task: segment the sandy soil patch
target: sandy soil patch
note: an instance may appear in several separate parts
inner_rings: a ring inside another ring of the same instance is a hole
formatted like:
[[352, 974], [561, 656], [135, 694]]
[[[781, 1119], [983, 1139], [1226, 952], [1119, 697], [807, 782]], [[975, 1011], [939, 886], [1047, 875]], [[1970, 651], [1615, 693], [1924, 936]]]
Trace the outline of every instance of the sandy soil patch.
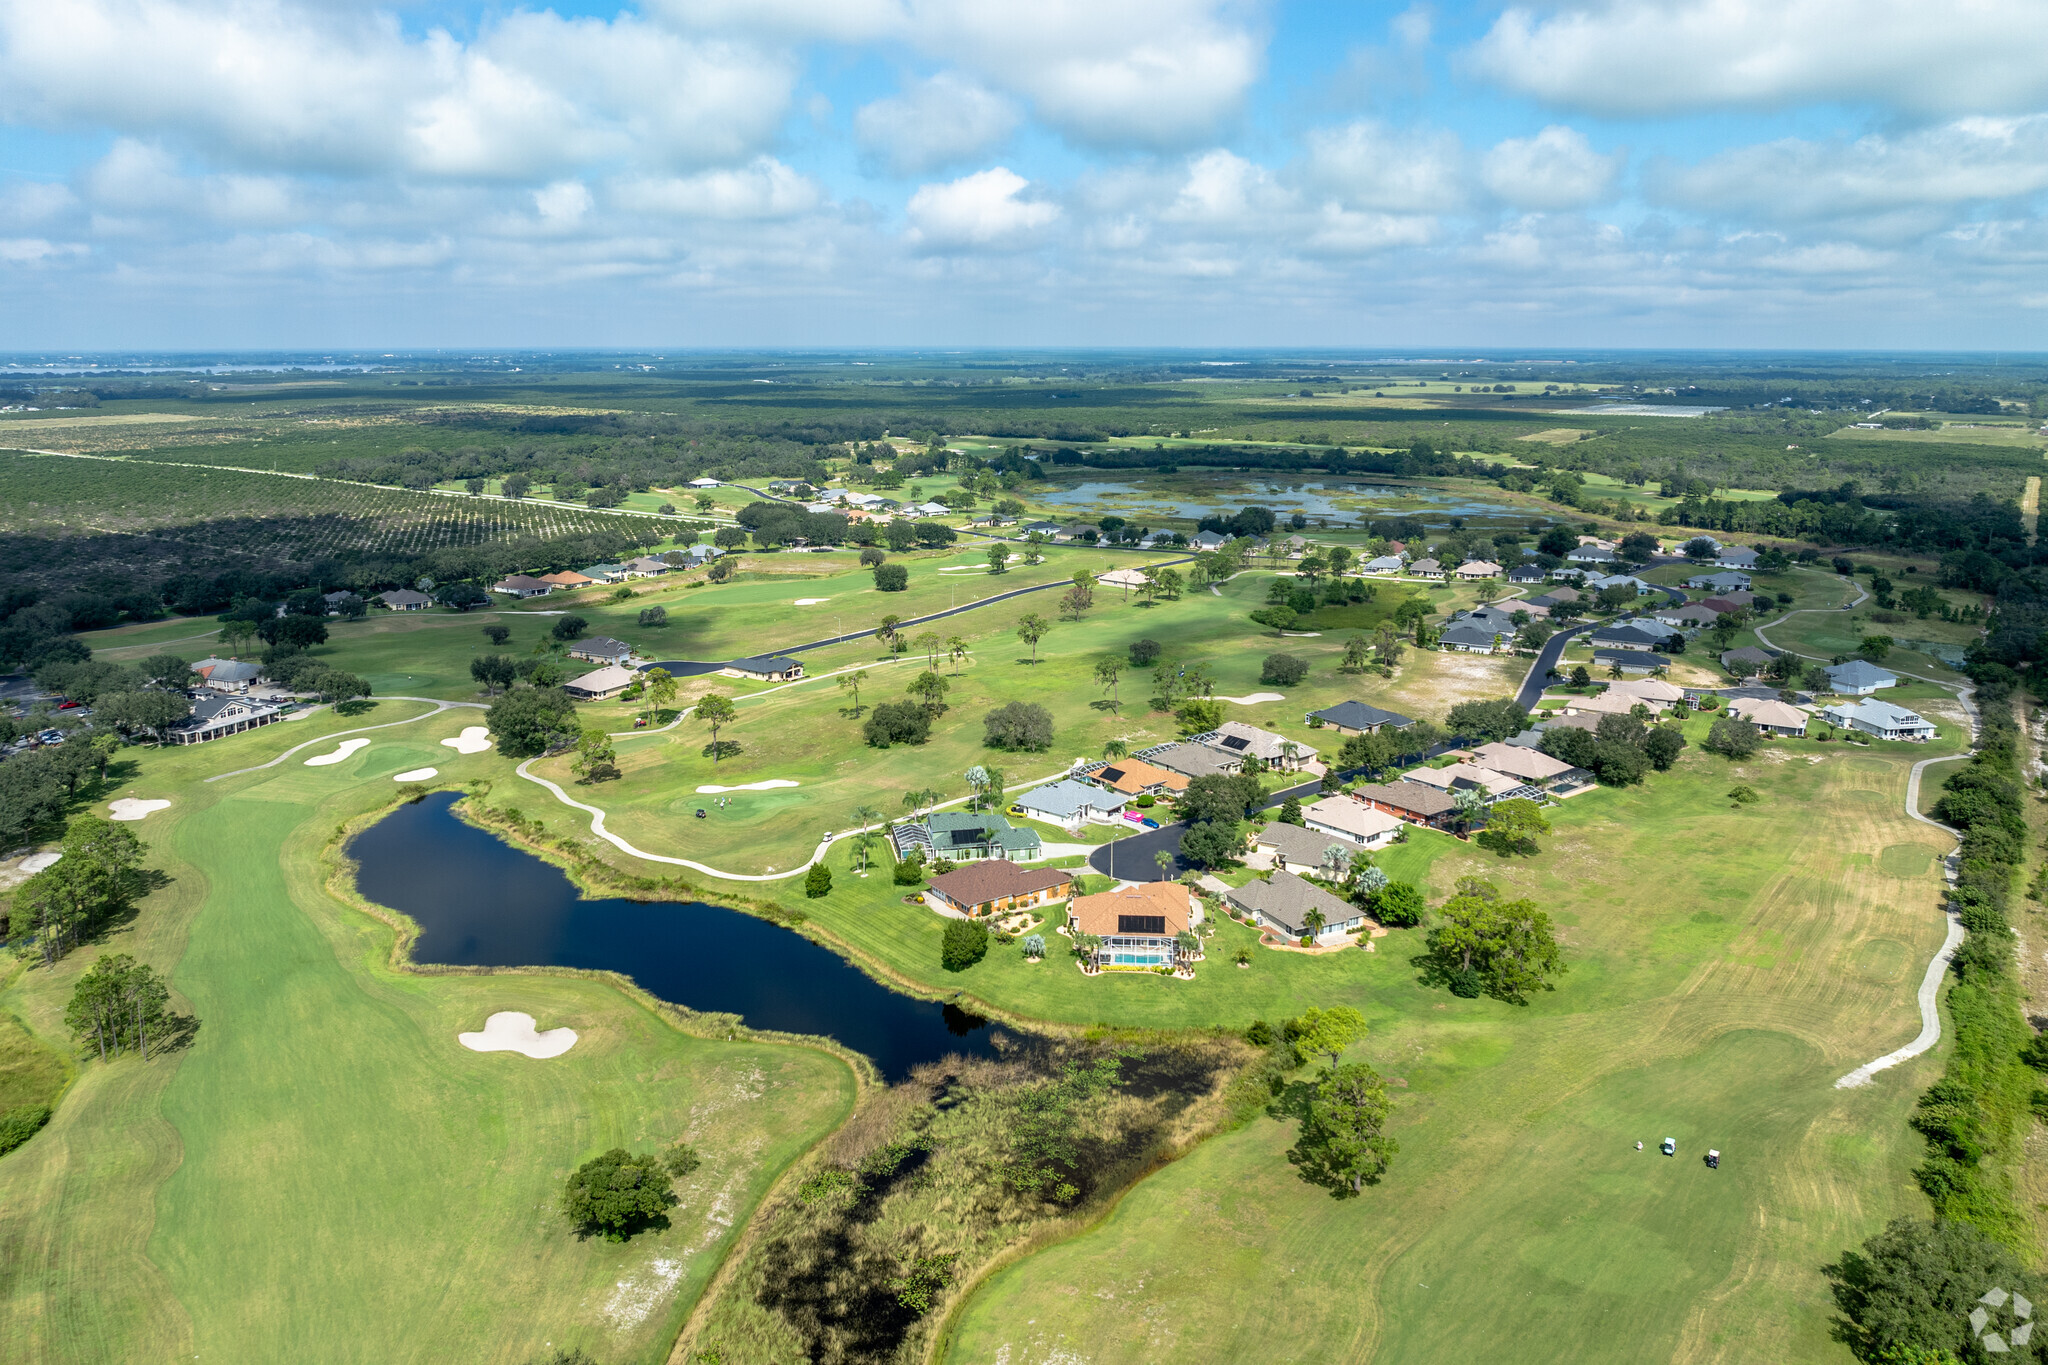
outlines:
[[330, 753], [313, 757], [305, 761], [305, 766], [325, 766], [342, 762], [357, 750], [366, 746], [371, 742], [361, 737], [341, 741], [336, 750]]
[[731, 792], [769, 790], [780, 788], [794, 788], [800, 785], [797, 781], [786, 779], [771, 779], [753, 783], [737, 785], [701, 785], [695, 789], [698, 794], [718, 794]]
[[1285, 700], [1285, 695], [1271, 692], [1257, 692], [1243, 696], [1234, 696], [1216, 695], [1213, 700], [1230, 702], [1242, 705], [1248, 705]]
[[567, 1052], [577, 1042], [577, 1034], [571, 1028], [561, 1027], [537, 1033], [533, 1016], [523, 1012], [507, 1011], [492, 1014], [487, 1020], [483, 1031], [458, 1033], [458, 1041], [466, 1048], [478, 1052], [515, 1051], [531, 1058], [542, 1059], [554, 1058]]
[[304, 720], [324, 708], [320, 706], [303, 707], [286, 714], [283, 718], [287, 722]]
[[42, 852], [29, 855], [22, 860], [20, 867], [23, 872], [33, 875], [55, 865], [62, 857], [62, 852]]
[[412, 770], [394, 775], [393, 780], [401, 782], [411, 782], [424, 781], [435, 777], [439, 774], [437, 768], [427, 767]]
[[172, 803], [167, 800], [146, 800], [134, 798], [122, 798], [109, 803], [112, 819], [118, 821], [139, 821], [155, 811], [168, 808]]
[[487, 726], [470, 726], [464, 728], [458, 737], [442, 739], [441, 745], [454, 749], [461, 754], [467, 755], [485, 751], [491, 746]]
[[814, 605], [824, 603], [832, 600], [828, 597], [816, 597], [814, 598], [803, 598], [795, 599], [794, 604], [800, 606]]

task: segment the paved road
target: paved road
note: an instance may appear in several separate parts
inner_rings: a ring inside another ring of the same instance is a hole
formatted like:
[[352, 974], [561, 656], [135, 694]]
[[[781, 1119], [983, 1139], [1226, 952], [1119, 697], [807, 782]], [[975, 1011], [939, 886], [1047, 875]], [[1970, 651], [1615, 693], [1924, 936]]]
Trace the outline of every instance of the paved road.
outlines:
[[[1525, 710], [1533, 710], [1545, 689], [1549, 671], [1557, 665], [1571, 638], [1594, 628], [1600, 623], [1589, 622], [1561, 630], [1548, 641], [1532, 665], [1517, 693], [1516, 702]], [[1682, 604], [1688, 600], [1684, 591], [1676, 588], [1661, 588], [1674, 606]], [[1666, 559], [1658, 562], [1684, 562]]]
[[[1180, 843], [1187, 827], [1182, 821], [1151, 829], [1097, 847], [1088, 860], [1092, 870], [1128, 881], [1151, 881], [1174, 878], [1191, 868], [1178, 860]], [[1272, 792], [1261, 809], [1277, 809], [1291, 796], [1307, 802], [1322, 794], [1320, 778]], [[1154, 856], [1163, 849], [1177, 855], [1173, 867], [1162, 873]], [[1348, 770], [1338, 775], [1347, 779], [1362, 770]]]

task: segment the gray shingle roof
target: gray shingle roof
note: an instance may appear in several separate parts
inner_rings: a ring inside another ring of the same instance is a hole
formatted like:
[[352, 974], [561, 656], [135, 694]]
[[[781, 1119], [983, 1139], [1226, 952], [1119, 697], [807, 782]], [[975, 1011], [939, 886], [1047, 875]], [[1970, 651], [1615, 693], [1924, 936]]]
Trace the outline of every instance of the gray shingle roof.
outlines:
[[1324, 912], [1326, 928], [1358, 917], [1359, 910], [1293, 873], [1278, 870], [1266, 881], [1250, 883], [1231, 892], [1226, 899], [1243, 910], [1255, 912], [1297, 937], [1307, 931], [1306, 914], [1313, 907]]
[[1415, 723], [1412, 718], [1355, 700], [1347, 700], [1310, 714], [1333, 726], [1362, 730], [1387, 725], [1401, 730]]

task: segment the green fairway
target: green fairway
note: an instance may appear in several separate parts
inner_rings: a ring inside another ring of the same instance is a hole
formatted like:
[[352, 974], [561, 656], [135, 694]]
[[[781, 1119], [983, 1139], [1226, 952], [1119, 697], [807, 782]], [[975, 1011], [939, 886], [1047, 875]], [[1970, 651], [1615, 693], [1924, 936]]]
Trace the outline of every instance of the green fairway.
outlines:
[[[47, 1131], [0, 1166], [0, 1358], [25, 1361], [526, 1359], [549, 1343], [582, 1345], [606, 1361], [657, 1361], [744, 1215], [787, 1161], [841, 1118], [853, 1096], [850, 1072], [827, 1053], [776, 1044], [710, 1042], [680, 1033], [650, 1008], [601, 981], [554, 975], [411, 976], [388, 969], [392, 930], [328, 896], [320, 853], [338, 822], [390, 799], [390, 772], [425, 763], [464, 763], [437, 743], [476, 713], [449, 712], [411, 728], [373, 732], [375, 742], [343, 764], [311, 769], [300, 760], [211, 786], [195, 781], [346, 723], [328, 716], [191, 749], [144, 754], [125, 791], [168, 795], [176, 804], [138, 827], [170, 881], [108, 946], [165, 966], [200, 1030], [188, 1051], [168, 1058], [89, 1065]], [[653, 1151], [685, 1136], [705, 1154], [669, 1227], [618, 1245], [574, 1237], [553, 1204], [573, 1165], [613, 1145]], [[464, 1050], [454, 1036], [509, 1008], [579, 1032], [573, 1051], [548, 1061]], [[52, 1033], [69, 986], [93, 955], [82, 951], [52, 973], [28, 972], [0, 1001]], [[365, 724], [398, 717], [405, 705], [387, 702]]]

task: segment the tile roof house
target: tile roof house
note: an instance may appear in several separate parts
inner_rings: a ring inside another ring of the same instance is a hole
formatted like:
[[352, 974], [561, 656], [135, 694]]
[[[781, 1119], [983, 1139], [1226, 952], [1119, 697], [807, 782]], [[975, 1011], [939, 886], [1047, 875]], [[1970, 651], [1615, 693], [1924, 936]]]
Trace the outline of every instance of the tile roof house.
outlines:
[[[398, 589], [378, 594], [376, 600], [389, 610], [406, 612], [423, 610], [432, 604], [433, 599], [427, 595], [410, 589]], [[522, 593], [522, 597], [536, 594]], [[548, 589], [544, 585], [543, 592]]]
[[1071, 873], [1051, 868], [1025, 869], [1003, 859], [990, 859], [965, 866], [931, 879], [923, 894], [927, 904], [975, 917], [1046, 905], [1070, 897], [1074, 888]]
[[1898, 677], [1861, 659], [1827, 667], [1825, 671], [1829, 679], [1829, 690], [1840, 694], [1862, 696], [1897, 685]]
[[1203, 745], [1186, 742], [1180, 742], [1142, 751], [1142, 757], [1155, 765], [1192, 778], [1216, 774], [1227, 774], [1237, 771], [1239, 762]]
[[1774, 735], [1798, 737], [1805, 734], [1809, 718], [1807, 712], [1775, 698], [1765, 699], [1738, 698], [1729, 702], [1727, 709], [1729, 713], [1751, 723], [1761, 732]]
[[1142, 759], [1128, 758], [1114, 761], [1090, 774], [1093, 780], [1112, 790], [1127, 796], [1133, 796], [1143, 793], [1178, 793], [1186, 790], [1190, 780], [1186, 775], [1158, 767]]
[[1365, 848], [1380, 848], [1391, 844], [1404, 823], [1399, 818], [1343, 795], [1334, 795], [1317, 801], [1303, 808], [1302, 816], [1305, 828]]
[[1192, 742], [1212, 749], [1241, 763], [1245, 757], [1254, 755], [1275, 769], [1295, 770], [1316, 756], [1315, 748], [1299, 741], [1237, 721], [1228, 721], [1214, 731], [1191, 737]]
[[1388, 784], [1362, 784], [1351, 791], [1352, 797], [1372, 807], [1411, 822], [1439, 827], [1457, 811], [1457, 804], [1446, 792], [1425, 784], [1401, 780]]
[[1873, 698], [1865, 698], [1852, 703], [1839, 703], [1825, 709], [1821, 714], [1829, 722], [1883, 739], [1923, 742], [1935, 737], [1936, 727], [1914, 712]]
[[733, 660], [722, 672], [759, 681], [780, 682], [798, 679], [803, 676], [803, 664], [787, 656], [755, 656]]
[[276, 722], [283, 717], [279, 707], [239, 697], [204, 698], [194, 703], [189, 717], [164, 731], [168, 742], [181, 745], [202, 743]]
[[[491, 591], [522, 599], [545, 595], [554, 590], [555, 585], [538, 578], [522, 574], [513, 574], [492, 585]], [[380, 600], [391, 598], [400, 594], [381, 594]], [[401, 610], [418, 609], [415, 607], [396, 607]]]
[[1319, 911], [1323, 922], [1317, 939], [1333, 939], [1365, 926], [1362, 911], [1289, 871], [1276, 871], [1267, 880], [1251, 882], [1228, 893], [1227, 902], [1252, 916], [1255, 925], [1276, 927], [1296, 940], [1309, 935], [1309, 911]]
[[1354, 700], [1347, 700], [1329, 707], [1307, 713], [1304, 718], [1304, 724], [1320, 719], [1325, 726], [1345, 735], [1376, 733], [1383, 728], [1398, 730], [1407, 729], [1415, 723], [1412, 718]]
[[597, 636], [573, 642], [567, 652], [570, 658], [606, 663], [625, 663], [633, 654], [632, 646], [611, 637]]
[[608, 665], [564, 683], [563, 688], [571, 696], [580, 700], [602, 700], [617, 696], [638, 680], [638, 673], [615, 664]]
[[1100, 938], [1088, 964], [1092, 968], [1154, 969], [1161, 966], [1177, 966], [1200, 950], [1181, 947], [1176, 938], [1199, 921], [1199, 907], [1187, 889], [1171, 879], [1131, 884], [1111, 891], [1072, 899], [1068, 908], [1069, 922], [1075, 932]]
[[1266, 826], [1254, 839], [1254, 850], [1271, 855], [1275, 866], [1283, 870], [1329, 876], [1331, 867], [1325, 860], [1329, 850], [1337, 850], [1348, 862], [1359, 846], [1352, 841], [1276, 820]]
[[1072, 832], [1089, 822], [1104, 823], [1119, 819], [1125, 806], [1124, 795], [1072, 779], [1063, 779], [1025, 793], [1013, 801], [1012, 810], [1029, 818], [1060, 826]]

